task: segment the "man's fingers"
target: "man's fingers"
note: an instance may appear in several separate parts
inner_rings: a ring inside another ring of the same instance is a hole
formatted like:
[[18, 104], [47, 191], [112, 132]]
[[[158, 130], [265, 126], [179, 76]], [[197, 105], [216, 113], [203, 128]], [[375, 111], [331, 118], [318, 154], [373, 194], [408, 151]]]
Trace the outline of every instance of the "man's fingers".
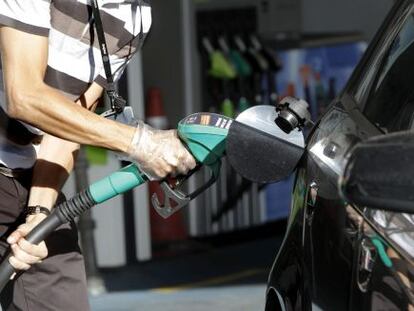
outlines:
[[7, 241], [9, 244], [13, 244], [18, 242], [23, 236], [23, 234], [18, 230], [15, 231], [11, 234], [10, 235], [7, 239]]
[[174, 171], [174, 167], [172, 165], [165, 161], [161, 162], [161, 168], [164, 173], [164, 176], [162, 177], [165, 177], [172, 173]]
[[176, 169], [176, 175], [187, 175], [187, 173], [188, 173], [190, 169], [189, 168], [186, 164], [186, 162], [187, 161], [183, 160], [179, 162], [179, 164]]
[[10, 244], [13, 244], [17, 242], [21, 237], [22, 237], [20, 233], [21, 232], [15, 231], [7, 238], [7, 242]]
[[166, 149], [163, 157], [167, 163], [171, 166], [167, 173], [175, 175], [175, 176], [180, 175], [185, 175], [196, 166], [196, 162], [194, 158], [187, 149], [183, 146], [181, 142], [177, 139], [172, 146], [169, 146], [169, 149]]
[[185, 159], [185, 163], [187, 167], [191, 170], [195, 168], [197, 164], [195, 159], [194, 158], [186, 148], [185, 153], [186, 151]]
[[19, 260], [13, 256], [12, 255], [9, 259], [9, 263], [17, 270], [28, 270], [30, 267], [30, 265], [23, 262]]
[[27, 223], [20, 226], [8, 237], [7, 241], [11, 244], [12, 254], [9, 260], [10, 264], [17, 270], [27, 270], [34, 264], [41, 262], [42, 259], [46, 257], [48, 253], [47, 248], [45, 243], [43, 242], [38, 245], [31, 244], [24, 238], [32, 229], [36, 224], [33, 220], [31, 223]]
[[177, 155], [171, 152], [167, 153], [163, 156], [163, 157], [167, 164], [168, 164], [173, 167], [177, 167], [179, 165], [180, 161]]
[[16, 244], [13, 244], [12, 247], [13, 254], [15, 258], [21, 262], [29, 265], [37, 263], [40, 261], [40, 258], [36, 256], [29, 254], [23, 250], [22, 250], [20, 246]]
[[16, 243], [23, 237], [24, 237], [31, 231], [32, 227], [26, 224], [22, 224], [7, 238], [7, 242], [10, 244], [12, 244]]
[[158, 179], [162, 179], [166, 178], [169, 174], [173, 173], [174, 169], [165, 159], [160, 159], [154, 166], [152, 170], [156, 175]]
[[29, 254], [34, 256], [36, 257], [43, 258], [47, 257], [48, 253], [47, 247], [46, 246], [44, 242], [42, 242], [38, 245], [35, 245], [30, 243], [25, 239], [23, 238], [19, 240], [18, 244], [22, 250]]
[[158, 167], [148, 168], [144, 168], [144, 172], [152, 178], [152, 180], [160, 180], [166, 177], [167, 174], [166, 173], [161, 167], [157, 166]]
[[184, 152], [180, 155], [179, 162], [179, 166], [178, 164], [177, 168], [178, 173], [185, 175], [191, 170], [195, 168], [196, 166], [196, 162], [195, 160], [189, 152], [185, 149], [184, 148]]

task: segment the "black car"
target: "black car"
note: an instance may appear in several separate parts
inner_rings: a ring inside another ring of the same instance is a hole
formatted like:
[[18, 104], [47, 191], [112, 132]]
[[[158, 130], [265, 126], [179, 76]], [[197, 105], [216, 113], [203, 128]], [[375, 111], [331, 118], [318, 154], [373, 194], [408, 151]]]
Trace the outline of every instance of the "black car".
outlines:
[[[342, 93], [331, 105], [309, 134], [305, 153], [297, 169], [287, 233], [269, 276], [266, 305], [266, 311], [289, 310], [414, 310], [414, 214], [409, 214], [410, 210], [414, 211], [414, 133], [409, 132], [414, 126], [414, 1], [397, 1]], [[348, 182], [353, 178], [353, 185], [348, 188], [351, 199], [346, 200], [338, 185]], [[362, 146], [359, 153], [366, 157], [358, 163], [358, 146]], [[350, 170], [355, 176], [346, 176], [345, 172]], [[388, 185], [374, 185], [382, 182]]]

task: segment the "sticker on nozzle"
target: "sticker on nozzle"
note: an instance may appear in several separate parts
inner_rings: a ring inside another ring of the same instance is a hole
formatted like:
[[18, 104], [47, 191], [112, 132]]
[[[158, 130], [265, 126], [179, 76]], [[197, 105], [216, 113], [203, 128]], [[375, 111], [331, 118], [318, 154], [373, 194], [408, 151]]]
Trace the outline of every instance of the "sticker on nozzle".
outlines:
[[190, 116], [183, 120], [182, 124], [193, 125], [199, 125], [210, 126], [225, 129], [229, 129], [233, 121], [233, 119], [221, 115], [209, 113], [204, 113], [206, 114], [195, 114]]

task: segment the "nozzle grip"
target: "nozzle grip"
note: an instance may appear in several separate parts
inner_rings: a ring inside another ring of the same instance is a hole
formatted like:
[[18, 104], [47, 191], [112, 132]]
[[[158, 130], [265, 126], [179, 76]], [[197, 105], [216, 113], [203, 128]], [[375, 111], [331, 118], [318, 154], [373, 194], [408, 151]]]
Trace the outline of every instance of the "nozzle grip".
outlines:
[[148, 179], [145, 174], [141, 172], [135, 164], [130, 164], [132, 165], [127, 166], [105, 178], [90, 185], [89, 190], [92, 197], [98, 204], [106, 201], [118, 195], [126, 192], [148, 181]]

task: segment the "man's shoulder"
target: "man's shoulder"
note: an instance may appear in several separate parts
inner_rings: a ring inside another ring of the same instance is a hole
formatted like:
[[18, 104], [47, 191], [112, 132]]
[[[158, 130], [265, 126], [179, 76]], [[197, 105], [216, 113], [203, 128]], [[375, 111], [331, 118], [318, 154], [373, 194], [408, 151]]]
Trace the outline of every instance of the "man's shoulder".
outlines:
[[31, 34], [47, 36], [50, 28], [50, 0], [0, 0], [0, 25], [11, 27]]
[[[98, 0], [99, 9], [103, 25], [105, 32], [114, 37], [119, 37], [122, 31], [127, 31], [136, 37], [141, 31], [141, 25], [144, 33], [147, 33], [151, 27], [152, 21], [152, 15], [150, 1], [146, 0]], [[66, 27], [78, 28], [78, 30], [83, 27], [88, 27], [94, 24], [93, 22], [92, 11], [90, 7], [90, 0], [75, 0], [71, 1], [65, 0], [54, 0], [51, 11], [52, 19], [52, 28], [61, 28], [59, 25]], [[87, 29], [83, 28], [82, 35], [84, 36]]]

